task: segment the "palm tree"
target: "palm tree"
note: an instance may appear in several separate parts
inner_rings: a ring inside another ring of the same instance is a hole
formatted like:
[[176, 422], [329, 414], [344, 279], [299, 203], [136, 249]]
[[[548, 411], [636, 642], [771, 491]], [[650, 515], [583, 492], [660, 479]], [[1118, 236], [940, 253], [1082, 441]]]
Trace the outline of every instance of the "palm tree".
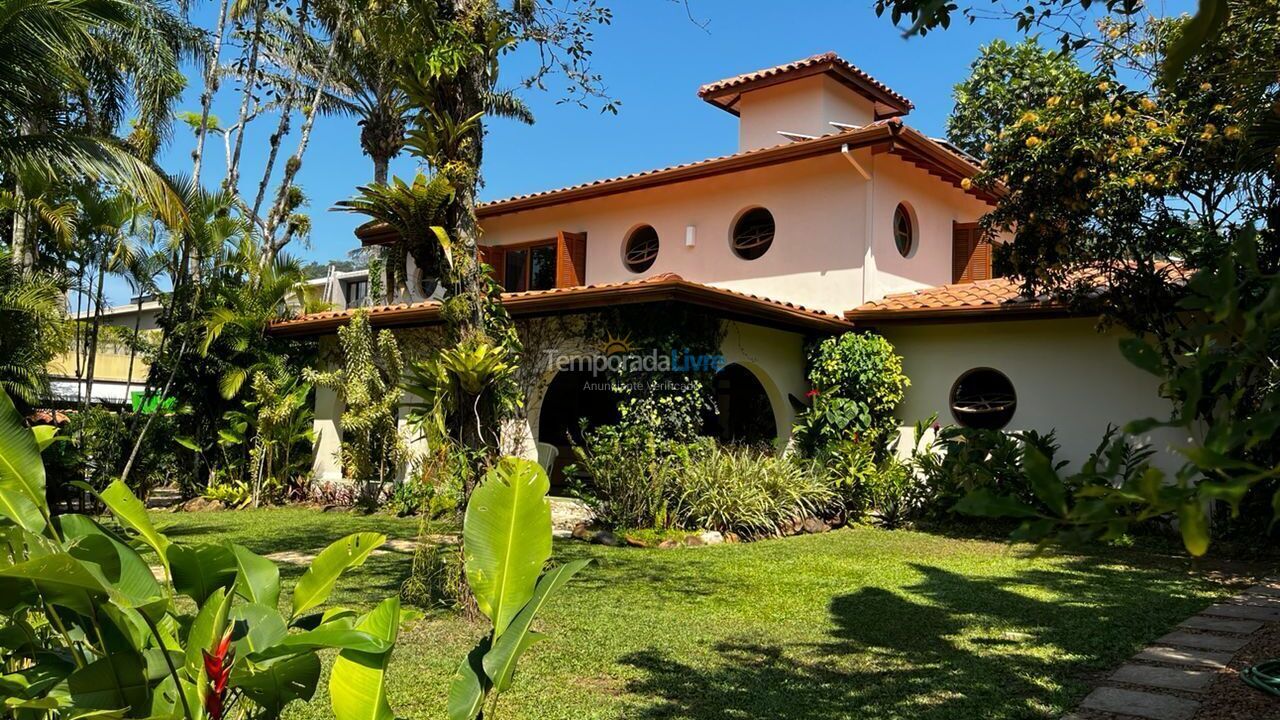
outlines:
[[450, 182], [439, 176], [428, 178], [419, 172], [411, 185], [397, 177], [389, 184], [375, 184], [358, 187], [356, 197], [335, 203], [335, 209], [365, 215], [375, 222], [386, 224], [398, 234], [400, 241], [394, 253], [397, 261], [388, 265], [389, 284], [388, 295], [394, 295], [389, 285], [405, 282], [405, 253], [414, 258], [415, 264], [426, 273], [442, 278], [452, 263], [452, 245], [443, 225], [446, 218], [445, 211], [454, 198], [454, 192]]
[[266, 369], [275, 356], [262, 352], [262, 338], [268, 323], [288, 316], [290, 298], [302, 305], [306, 279], [299, 263], [286, 254], [277, 254], [268, 262], [263, 259], [263, 251], [253, 235], [245, 234], [224, 260], [223, 267], [233, 276], [241, 278], [241, 282], [224, 284], [205, 320], [205, 334], [201, 351], [205, 355], [220, 337], [228, 350], [219, 358], [229, 365], [219, 380], [219, 392], [225, 400], [236, 397], [255, 372]]
[[[140, 127], [150, 138], [164, 137], [169, 108], [182, 86], [177, 60], [193, 45], [192, 38], [161, 40], [169, 32], [184, 25], [146, 0], [0, 0], [0, 170], [12, 175], [38, 174], [47, 177], [86, 177], [114, 182], [148, 201], [169, 222], [178, 222], [183, 215], [174, 193], [147, 160], [142, 159], [108, 134], [118, 123], [125, 105], [121, 92], [131, 78], [139, 91], [135, 95], [144, 114]], [[14, 256], [21, 262], [33, 256], [23, 215], [14, 224]], [[155, 141], [138, 142], [154, 150]]]
[[45, 396], [48, 389], [47, 364], [59, 353], [67, 349], [68, 343], [62, 289], [53, 276], [45, 273], [36, 273], [19, 268], [11, 258], [10, 250], [0, 244], [0, 336], [3, 340], [4, 352], [0, 359], [0, 389], [22, 404], [32, 405]]

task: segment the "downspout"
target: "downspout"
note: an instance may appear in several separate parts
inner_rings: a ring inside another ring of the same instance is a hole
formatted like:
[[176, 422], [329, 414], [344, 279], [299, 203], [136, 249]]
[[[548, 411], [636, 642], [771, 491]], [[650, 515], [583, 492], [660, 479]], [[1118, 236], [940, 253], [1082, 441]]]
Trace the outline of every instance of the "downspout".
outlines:
[[843, 157], [853, 166], [865, 183], [864, 198], [864, 255], [862, 269], [862, 282], [861, 295], [857, 305], [867, 302], [872, 290], [871, 276], [873, 272], [874, 256], [873, 252], [874, 210], [874, 183], [872, 175], [874, 168], [874, 154], [870, 156], [868, 163], [870, 168], [866, 167], [858, 161], [847, 143], [842, 146], [840, 151]]

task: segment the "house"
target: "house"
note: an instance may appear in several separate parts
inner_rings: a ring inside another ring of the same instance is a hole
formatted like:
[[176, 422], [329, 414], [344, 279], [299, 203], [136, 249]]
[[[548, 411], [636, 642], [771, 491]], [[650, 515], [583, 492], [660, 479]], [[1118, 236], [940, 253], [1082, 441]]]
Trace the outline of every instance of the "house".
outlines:
[[[716, 392], [720, 407], [719, 429], [728, 436], [749, 425], [781, 445], [788, 442], [797, 400], [807, 393], [803, 347], [808, 338], [856, 330], [882, 332], [902, 353], [912, 385], [899, 412], [904, 429], [935, 413], [941, 422], [1016, 429], [1057, 430], [1064, 457], [1079, 462], [1095, 447], [1108, 424], [1169, 412], [1154, 379], [1125, 364], [1112, 337], [1050, 300], [1019, 298], [1016, 283], [991, 276], [991, 249], [975, 225], [997, 198], [967, 182], [978, 170], [975, 159], [909, 126], [913, 103], [832, 52], [704, 85], [697, 93], [703, 101], [738, 118], [739, 148], [730, 155], [480, 204], [481, 253], [507, 291], [502, 298], [526, 341], [526, 357], [590, 353], [570, 336], [553, 349], [531, 344], [532, 328], [553, 318], [580, 316], [622, 305], [694, 307], [721, 319], [724, 330]], [[535, 442], [564, 446], [578, 417], [605, 419], [611, 408], [575, 368], [536, 366], [525, 386], [525, 415], [504, 432], [509, 451], [532, 454]], [[395, 330], [411, 353], [440, 318], [440, 305], [430, 300], [371, 308], [370, 324]], [[317, 478], [339, 478], [340, 397], [320, 389], [316, 401]], [[276, 323], [270, 331], [278, 335], [330, 337], [351, 315], [337, 310]], [[387, 230], [373, 226], [356, 232], [365, 244], [385, 243]], [[1163, 448], [1172, 438], [1152, 438]]]

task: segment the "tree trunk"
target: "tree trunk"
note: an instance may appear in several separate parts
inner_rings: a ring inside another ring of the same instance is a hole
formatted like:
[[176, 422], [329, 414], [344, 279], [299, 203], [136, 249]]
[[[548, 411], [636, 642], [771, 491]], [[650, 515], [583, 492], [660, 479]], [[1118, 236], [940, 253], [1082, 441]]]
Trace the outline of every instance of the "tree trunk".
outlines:
[[206, 65], [204, 77], [205, 88], [201, 96], [201, 114], [200, 123], [196, 130], [196, 146], [192, 153], [193, 163], [192, 177], [199, 186], [205, 142], [208, 133], [207, 126], [213, 99], [220, 85], [220, 56], [229, 8], [229, 0], [221, 0], [215, 28], [211, 53]]
[[87, 410], [93, 399], [92, 393], [96, 369], [96, 358], [102, 313], [102, 306], [104, 299], [104, 288], [105, 272], [107, 261], [106, 257], [99, 257], [96, 287], [94, 291], [94, 314], [89, 335], [86, 342], [85, 398], [82, 410]]
[[[283, 177], [277, 191], [275, 201], [267, 219], [265, 233], [266, 251], [263, 258], [264, 265], [272, 262], [279, 250], [283, 248], [290, 235], [286, 233], [284, 242], [275, 240], [276, 231], [287, 212], [285, 206], [290, 188], [302, 163], [302, 158], [307, 148], [314, 123], [336, 55], [338, 45], [335, 40], [331, 40], [324, 67], [319, 77], [314, 95], [310, 104], [307, 108], [297, 148], [285, 165]], [[341, 17], [335, 34], [341, 33], [345, 24]]]
[[223, 186], [236, 197], [240, 195], [238, 187], [239, 177], [239, 166], [248, 117], [256, 79], [258, 62], [260, 55], [260, 41], [262, 33], [264, 10], [260, 4], [254, 7], [254, 24], [248, 52], [247, 75], [237, 121], [238, 130], [233, 150], [228, 161], [227, 175]]
[[126, 401], [131, 403], [131, 396], [132, 374], [135, 364], [137, 349], [140, 342], [140, 322], [143, 303], [143, 293], [139, 284], [132, 343], [130, 349], [130, 354], [127, 373], [125, 393]]

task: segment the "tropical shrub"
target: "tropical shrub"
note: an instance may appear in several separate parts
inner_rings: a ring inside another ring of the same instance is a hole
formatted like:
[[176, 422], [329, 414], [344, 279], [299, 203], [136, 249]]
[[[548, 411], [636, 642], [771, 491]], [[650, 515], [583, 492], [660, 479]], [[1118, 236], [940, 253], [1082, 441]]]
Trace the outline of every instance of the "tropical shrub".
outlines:
[[876, 523], [888, 529], [896, 529], [903, 526], [920, 515], [928, 502], [925, 487], [915, 475], [909, 465], [900, 461], [896, 457], [890, 456], [880, 463], [875, 472], [868, 475], [864, 482], [864, 490], [871, 516]]
[[[154, 528], [143, 505], [120, 479], [98, 492], [116, 525], [110, 527], [84, 515], [68, 514], [52, 518], [44, 499], [46, 477], [39, 450], [53, 441], [51, 430], [24, 428], [11, 400], [0, 392], [0, 598], [5, 630], [0, 646], [0, 659], [7, 672], [0, 693], [9, 712], [79, 717], [95, 715], [129, 718], [179, 717], [188, 720], [219, 720], [234, 709], [249, 717], [277, 717], [294, 700], [310, 701], [321, 677], [321, 650], [337, 650], [328, 690], [336, 720], [393, 716], [385, 695], [385, 671], [402, 621], [407, 620], [394, 596], [362, 615], [344, 607], [322, 609], [344, 571], [362, 564], [386, 537], [375, 533], [353, 534], [322, 550], [295, 586], [286, 612], [280, 612], [280, 571], [274, 563], [236, 544], [180, 544]], [[161, 579], [152, 574], [152, 564], [159, 564]]]
[[723, 447], [709, 443], [697, 452], [690, 453], [687, 461], [674, 476], [675, 513], [683, 527], [705, 528], [752, 537], [780, 534], [785, 523], [826, 513], [838, 499], [824, 474], [809, 471], [809, 464], [771, 452], [739, 447]]
[[837, 443], [848, 439], [862, 440], [872, 443], [878, 459], [882, 457], [897, 425], [892, 412], [902, 400], [909, 381], [902, 371], [902, 360], [888, 340], [878, 335], [851, 332], [823, 340], [808, 351], [808, 380], [813, 389], [809, 394], [811, 405], [797, 417], [794, 434], [800, 449], [806, 456], [813, 457]]
[[[913, 468], [924, 483], [928, 499], [925, 510], [936, 517], [950, 516], [957, 502], [968, 493], [978, 489], [1016, 498], [1021, 502], [1032, 504], [1037, 502], [1036, 495], [1022, 469], [1022, 460], [1025, 446], [1036, 447], [1052, 464], [1059, 447], [1053, 430], [1043, 434], [1033, 431], [1008, 432], [957, 426], [941, 427], [927, 446], [922, 441], [924, 434], [917, 426], [917, 445], [912, 457]], [[1066, 466], [1066, 461], [1057, 461], [1055, 468]]]
[[613, 527], [630, 528], [664, 527], [669, 526], [668, 497], [681, 464], [671, 453], [672, 444], [663, 442], [648, 426], [634, 423], [621, 424], [583, 430], [583, 446], [572, 448], [578, 462], [566, 469], [566, 474], [572, 478], [580, 470], [588, 476], [590, 482], [576, 484], [573, 492], [591, 506], [600, 522]]
[[501, 694], [509, 690], [515, 677], [516, 663], [526, 650], [545, 636], [531, 631], [533, 620], [555, 591], [567, 584], [570, 578], [591, 561], [579, 560], [542, 572], [551, 555], [551, 511], [547, 495], [550, 485], [546, 474], [536, 462], [509, 456], [488, 472], [470, 497], [464, 519], [463, 538], [466, 577], [480, 612], [491, 622], [491, 630], [460, 664], [450, 689], [448, 708], [449, 720], [471, 720], [478, 716], [494, 718]]
[[[98, 405], [91, 405], [82, 410], [67, 412], [67, 422], [62, 428], [58, 441], [45, 451], [44, 457], [50, 497], [59, 497], [80, 491], [71, 489], [70, 484], [79, 481], [87, 483], [96, 489], [103, 489], [115, 477], [125, 461], [131, 446], [128, 424], [137, 417], [131, 413], [116, 413]], [[129, 484], [132, 491], [144, 497], [152, 488], [181, 479], [179, 450], [172, 442], [173, 418], [162, 415], [153, 422], [161, 430], [148, 438], [139, 455], [139, 462]]]
[[367, 309], [359, 309], [352, 316], [349, 324], [337, 331], [343, 357], [343, 369], [330, 372], [307, 371], [310, 380], [316, 384], [333, 389], [343, 399], [341, 458], [344, 476], [360, 484], [365, 502], [374, 505], [385, 484], [395, 479], [398, 463], [407, 458], [407, 449], [398, 427], [398, 411], [400, 399], [400, 380], [403, 363], [398, 344], [390, 331], [382, 330], [375, 337], [369, 324]]

